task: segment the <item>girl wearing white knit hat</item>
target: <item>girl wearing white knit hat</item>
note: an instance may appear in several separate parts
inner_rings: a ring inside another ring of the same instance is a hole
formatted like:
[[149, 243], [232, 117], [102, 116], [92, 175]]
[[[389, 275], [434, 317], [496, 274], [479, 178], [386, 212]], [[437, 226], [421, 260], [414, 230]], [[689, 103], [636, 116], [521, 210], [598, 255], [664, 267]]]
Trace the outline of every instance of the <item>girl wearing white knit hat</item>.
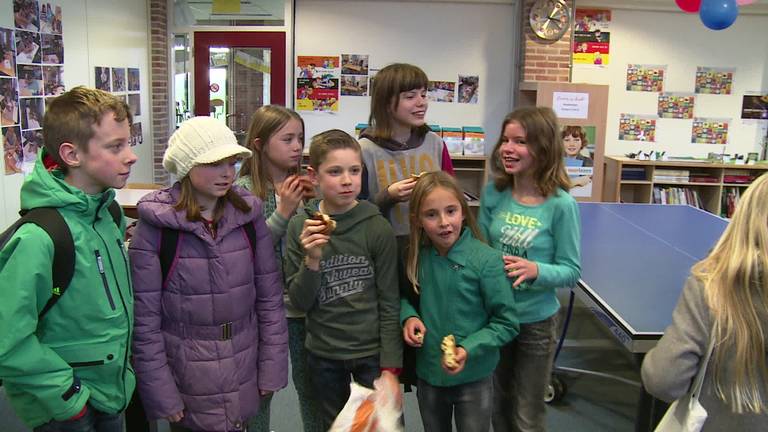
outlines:
[[171, 137], [162, 165], [180, 180], [170, 188], [146, 196], [138, 202], [139, 222], [129, 250], [135, 294], [135, 331], [133, 343], [133, 361], [140, 393], [148, 418], [170, 420], [172, 431], [240, 431], [257, 412], [260, 398], [287, 385], [287, 328], [282, 295], [282, 284], [272, 247], [272, 237], [265, 223], [260, 201], [244, 189], [233, 185], [238, 158], [250, 156], [252, 152], [238, 144], [234, 135], [223, 122], [209, 117], [197, 117], [186, 121]]

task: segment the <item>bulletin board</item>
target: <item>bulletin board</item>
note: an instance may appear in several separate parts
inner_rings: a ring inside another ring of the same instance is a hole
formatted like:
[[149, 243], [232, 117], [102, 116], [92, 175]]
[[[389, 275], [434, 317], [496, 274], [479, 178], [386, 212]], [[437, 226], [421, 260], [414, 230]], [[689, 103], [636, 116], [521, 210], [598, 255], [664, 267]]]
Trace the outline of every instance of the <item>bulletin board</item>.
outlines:
[[[394, 62], [402, 62], [414, 64], [422, 68], [431, 80], [444, 81], [458, 81], [458, 75], [478, 75], [480, 80], [477, 104], [430, 102], [427, 117], [428, 123], [447, 127], [482, 126], [486, 133], [486, 154], [490, 151], [499, 135], [501, 121], [513, 106], [512, 84], [517, 78], [513, 60], [518, 42], [518, 10], [516, 1], [488, 3], [345, 1], [298, 0], [296, 6], [295, 39], [295, 56], [339, 56], [343, 54], [368, 55], [370, 69], [374, 71]], [[302, 111], [308, 137], [328, 129], [337, 128], [353, 134], [357, 123], [367, 123], [370, 106], [370, 96], [347, 96], [341, 95], [337, 111], [325, 112]]]

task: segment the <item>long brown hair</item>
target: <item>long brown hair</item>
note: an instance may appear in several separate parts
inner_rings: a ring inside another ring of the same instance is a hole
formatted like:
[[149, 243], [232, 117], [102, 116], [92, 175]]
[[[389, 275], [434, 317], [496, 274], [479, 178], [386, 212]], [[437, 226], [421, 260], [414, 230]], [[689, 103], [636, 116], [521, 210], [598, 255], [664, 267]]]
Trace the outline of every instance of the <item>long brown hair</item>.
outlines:
[[[400, 93], [422, 88], [427, 89], [429, 81], [425, 72], [417, 66], [403, 63], [395, 63], [385, 67], [378, 72], [373, 79], [374, 83], [372, 91], [369, 121], [373, 135], [379, 138], [391, 139], [394, 130], [393, 113], [399, 102]], [[425, 132], [429, 130], [427, 125], [422, 125], [419, 129]]]
[[[714, 381], [718, 397], [730, 405], [734, 412], [764, 413], [768, 408], [768, 402], [759, 388], [768, 389], [768, 372], [766, 368], [766, 348], [765, 341], [768, 324], [764, 320], [768, 313], [768, 204], [768, 174], [764, 174], [750, 185], [742, 196], [730, 223], [710, 254], [692, 268], [692, 274], [703, 283], [707, 302], [713, 317], [713, 336], [717, 343], [713, 356]], [[730, 364], [734, 376], [726, 376], [725, 372]]]
[[425, 198], [434, 190], [438, 188], [443, 188], [451, 192], [460, 204], [464, 220], [462, 226], [470, 229], [474, 237], [482, 241], [483, 237], [461, 189], [453, 177], [442, 171], [436, 171], [423, 174], [419, 179], [413, 190], [409, 203], [410, 213], [410, 233], [407, 253], [406, 272], [415, 292], [419, 293], [418, 272], [418, 259], [421, 246], [431, 245], [430, 240], [419, 223], [420, 207]]
[[491, 155], [491, 167], [494, 178], [494, 183], [497, 190], [501, 191], [508, 187], [513, 188], [515, 179], [513, 175], [506, 173], [499, 150], [504, 142], [504, 132], [508, 124], [516, 121], [525, 131], [527, 144], [534, 161], [532, 177], [541, 194], [546, 197], [552, 195], [559, 188], [566, 191], [570, 190], [571, 184], [565, 168], [564, 160], [565, 152], [556, 115], [553, 110], [547, 107], [524, 107], [517, 109], [505, 117], [502, 124], [500, 135]]
[[[267, 105], [257, 109], [252, 117], [246, 139], [245, 147], [252, 151], [252, 156], [244, 160], [239, 175], [241, 177], [250, 177], [252, 185], [251, 193], [263, 200], [267, 198], [267, 194], [273, 183], [267, 167], [267, 159], [264, 154], [264, 149], [268, 144], [273, 135], [293, 118], [301, 123], [302, 134], [301, 138], [302, 150], [304, 146], [304, 138], [303, 134], [305, 126], [302, 118], [293, 110], [277, 105]], [[259, 144], [254, 143], [259, 138]]]
[[[178, 200], [174, 205], [174, 209], [178, 211], [182, 210], [186, 211], [186, 218], [190, 221], [204, 221], [201, 213], [203, 209], [196, 200], [194, 194], [194, 189], [188, 174], [180, 180], [181, 193]], [[231, 203], [235, 208], [244, 213], [250, 212], [251, 208], [244, 199], [230, 188], [225, 195], [217, 200], [213, 213], [213, 222], [215, 226], [223, 215], [227, 203]]]

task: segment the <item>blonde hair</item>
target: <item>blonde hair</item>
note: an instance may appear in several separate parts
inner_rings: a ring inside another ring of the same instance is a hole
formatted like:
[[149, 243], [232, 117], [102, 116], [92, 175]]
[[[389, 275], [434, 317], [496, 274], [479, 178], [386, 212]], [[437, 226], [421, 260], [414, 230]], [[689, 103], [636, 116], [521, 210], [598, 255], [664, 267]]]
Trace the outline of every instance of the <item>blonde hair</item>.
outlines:
[[408, 248], [406, 255], [406, 272], [415, 292], [419, 294], [418, 271], [418, 259], [421, 246], [427, 246], [431, 244], [429, 238], [425, 233], [419, 222], [421, 204], [431, 192], [438, 188], [444, 188], [453, 194], [461, 206], [462, 214], [464, 218], [462, 228], [468, 227], [476, 239], [484, 240], [475, 220], [473, 213], [469, 211], [469, 207], [462, 191], [453, 177], [441, 170], [424, 174], [420, 177], [412, 192], [409, 203], [410, 213], [410, 232]]
[[[743, 194], [731, 221], [724, 233], [708, 256], [692, 267], [692, 274], [703, 283], [707, 302], [713, 317], [713, 336], [717, 342], [713, 357], [714, 381], [718, 397], [730, 405], [732, 410], [737, 413], [749, 412], [756, 413], [765, 412], [768, 407], [759, 387], [768, 388], [768, 374], [766, 370], [766, 350], [765, 341], [766, 323], [761, 321], [768, 312], [768, 204], [768, 174], [762, 174]], [[725, 372], [728, 365], [732, 365], [733, 376], [726, 377]]]
[[[264, 154], [264, 148], [268, 145], [271, 138], [293, 118], [300, 122], [302, 131], [301, 142], [303, 151], [304, 143], [304, 123], [302, 118], [293, 110], [277, 105], [267, 105], [257, 109], [252, 117], [246, 139], [245, 146], [252, 151], [252, 156], [244, 160], [239, 175], [241, 177], [250, 177], [252, 185], [251, 193], [263, 200], [267, 198], [267, 194], [273, 182], [267, 168], [267, 159]], [[258, 146], [253, 142], [259, 138]]]
[[516, 110], [506, 116], [502, 123], [500, 135], [491, 155], [491, 167], [494, 178], [494, 183], [497, 190], [501, 191], [509, 187], [514, 187], [514, 176], [506, 173], [499, 150], [504, 142], [504, 131], [510, 123], [517, 122], [526, 132], [526, 142], [533, 159], [533, 179], [541, 194], [546, 197], [552, 195], [558, 187], [566, 191], [572, 187], [564, 165], [565, 152], [557, 117], [553, 110], [547, 107], [523, 107]]
[[[426, 90], [429, 83], [426, 73], [418, 67], [410, 64], [396, 63], [387, 66], [380, 70], [375, 76], [372, 90], [369, 123], [372, 129], [372, 133], [375, 137], [388, 139], [392, 137], [394, 127], [393, 114], [399, 103], [400, 93], [422, 88]], [[424, 133], [430, 130], [426, 124], [416, 129]]]

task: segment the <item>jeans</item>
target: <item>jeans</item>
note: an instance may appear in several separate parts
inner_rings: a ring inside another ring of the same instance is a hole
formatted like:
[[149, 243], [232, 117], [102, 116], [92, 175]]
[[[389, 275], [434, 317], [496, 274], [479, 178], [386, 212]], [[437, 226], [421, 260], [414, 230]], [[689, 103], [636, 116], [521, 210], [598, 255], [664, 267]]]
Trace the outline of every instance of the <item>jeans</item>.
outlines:
[[546, 409], [544, 401], [545, 389], [551, 378], [556, 338], [556, 314], [542, 321], [520, 324], [520, 333], [513, 341], [501, 348], [500, 359], [495, 372], [494, 387], [493, 427], [495, 431], [516, 432], [538, 432], [546, 430]]
[[99, 411], [88, 405], [86, 413], [80, 418], [76, 420], [57, 421], [53, 420], [38, 427], [34, 428], [34, 432], [123, 432], [123, 418], [122, 413], [113, 414], [109, 414]]
[[378, 355], [348, 360], [337, 360], [322, 358], [308, 351], [308, 369], [310, 373], [310, 380], [314, 394], [318, 395], [317, 401], [320, 417], [320, 425], [322, 430], [328, 430], [346, 403], [350, 395], [350, 387], [351, 379], [363, 386], [373, 389], [373, 381], [380, 376], [380, 363]]
[[[311, 391], [307, 363], [307, 351], [304, 345], [306, 337], [305, 318], [288, 318], [289, 345], [292, 379], [298, 398], [304, 432], [326, 432], [319, 426], [319, 415], [317, 405]], [[248, 422], [248, 432], [270, 432], [270, 406], [272, 395], [261, 400], [259, 413]]]
[[452, 416], [455, 421], [457, 432], [486, 432], [490, 430], [493, 399], [493, 376], [491, 375], [478, 381], [449, 387], [439, 387], [433, 386], [419, 378], [417, 386], [417, 398], [425, 432], [452, 432]]

